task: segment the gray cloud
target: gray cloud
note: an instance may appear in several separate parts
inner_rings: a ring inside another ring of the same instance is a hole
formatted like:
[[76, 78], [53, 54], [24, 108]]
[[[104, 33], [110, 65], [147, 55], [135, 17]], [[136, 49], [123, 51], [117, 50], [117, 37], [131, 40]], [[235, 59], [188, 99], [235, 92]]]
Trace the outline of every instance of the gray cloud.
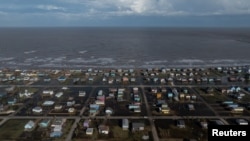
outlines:
[[20, 24], [18, 23], [27, 24], [24, 22], [35, 23], [33, 24], [45, 23], [49, 25], [51, 23], [55, 24], [59, 23], [64, 25], [75, 22], [82, 23], [86, 22], [89, 23], [93, 20], [97, 23], [100, 21], [108, 19], [114, 19], [125, 20], [129, 16], [136, 16], [141, 18], [146, 17], [160, 17], [164, 18], [175, 17], [201, 16], [199, 17], [208, 16], [249, 15], [250, 13], [250, 0], [45, 0], [41, 1], [27, 0], [23, 1], [13, 0], [6, 1], [0, 1], [0, 17], [1, 21], [0, 25], [10, 25], [7, 23], [16, 24]]
[[64, 0], [64, 2], [80, 5], [85, 8], [94, 10], [107, 15], [111, 14], [112, 16], [117, 15], [119, 16], [124, 15], [159, 15], [163, 16], [174, 15], [215, 15], [222, 14], [220, 15], [227, 14], [250, 14], [250, 0], [72, 0], [68, 1]]

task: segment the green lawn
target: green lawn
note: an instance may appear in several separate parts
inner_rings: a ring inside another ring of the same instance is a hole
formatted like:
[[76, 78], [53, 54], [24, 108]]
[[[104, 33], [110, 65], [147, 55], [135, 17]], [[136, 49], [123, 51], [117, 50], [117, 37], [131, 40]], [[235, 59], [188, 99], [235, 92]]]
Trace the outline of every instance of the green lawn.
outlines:
[[0, 128], [0, 140], [14, 140], [18, 139], [18, 138], [22, 133], [24, 130], [24, 125], [29, 121], [27, 120], [20, 120], [12, 119], [14, 120], [9, 120], [4, 123]]

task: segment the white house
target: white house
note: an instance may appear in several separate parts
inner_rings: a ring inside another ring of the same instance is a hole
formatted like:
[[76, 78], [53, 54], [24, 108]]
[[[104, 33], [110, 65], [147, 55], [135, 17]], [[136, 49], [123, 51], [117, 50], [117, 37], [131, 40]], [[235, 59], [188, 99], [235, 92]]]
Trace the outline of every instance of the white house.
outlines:
[[66, 121], [66, 119], [64, 118], [58, 118], [56, 119], [52, 122], [51, 127], [59, 126], [63, 126], [63, 125]]
[[35, 126], [35, 125], [34, 121], [31, 120], [27, 122], [24, 127], [25, 130], [30, 130], [34, 128]]
[[79, 91], [79, 97], [84, 97], [86, 95], [86, 91]]
[[108, 116], [109, 115], [113, 114], [113, 109], [111, 107], [107, 107], [105, 110], [105, 112]]
[[248, 125], [248, 121], [246, 119], [238, 118], [240, 119], [236, 119], [236, 123], [239, 125]]
[[19, 96], [20, 98], [25, 97], [30, 97], [34, 94], [32, 92], [28, 92], [27, 88], [23, 93], [21, 92], [20, 91]]
[[45, 102], [41, 105], [46, 106], [50, 106], [54, 105], [55, 102], [54, 101], [46, 100], [48, 101], [43, 101]]
[[94, 128], [87, 128], [86, 133], [88, 135], [92, 135], [94, 130]]
[[124, 130], [128, 130], [129, 128], [129, 123], [128, 119], [123, 119], [122, 122], [122, 129]]
[[99, 125], [98, 130], [99, 128], [99, 133], [105, 134], [109, 134], [109, 126], [103, 125]]
[[61, 105], [55, 105], [54, 108], [56, 110], [61, 110], [63, 106]]
[[54, 93], [54, 91], [52, 90], [43, 90], [43, 94], [46, 95], [53, 95]]
[[55, 95], [55, 97], [60, 98], [63, 94], [63, 92], [57, 92]]
[[70, 113], [74, 113], [75, 112], [75, 108], [69, 108], [68, 111]]
[[40, 106], [37, 106], [33, 108], [32, 111], [34, 113], [42, 113], [43, 110], [42, 109]]

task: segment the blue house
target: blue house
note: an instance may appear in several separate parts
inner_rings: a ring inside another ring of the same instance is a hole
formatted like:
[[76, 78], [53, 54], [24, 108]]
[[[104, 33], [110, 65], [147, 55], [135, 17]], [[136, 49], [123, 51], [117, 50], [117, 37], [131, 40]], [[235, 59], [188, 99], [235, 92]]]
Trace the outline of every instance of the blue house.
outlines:
[[98, 109], [99, 111], [100, 105], [96, 104], [90, 104], [90, 108], [89, 112], [90, 114], [94, 114], [97, 113]]
[[62, 135], [62, 132], [60, 131], [54, 131], [50, 133], [50, 137], [54, 138], [59, 137], [63, 136]]
[[167, 95], [168, 98], [172, 98], [173, 97], [173, 93], [169, 92]]
[[62, 82], [66, 81], [66, 77], [64, 76], [60, 76], [59, 78], [58, 76], [58, 81]]
[[50, 119], [43, 119], [39, 124], [40, 127], [47, 128], [49, 125], [51, 121]]

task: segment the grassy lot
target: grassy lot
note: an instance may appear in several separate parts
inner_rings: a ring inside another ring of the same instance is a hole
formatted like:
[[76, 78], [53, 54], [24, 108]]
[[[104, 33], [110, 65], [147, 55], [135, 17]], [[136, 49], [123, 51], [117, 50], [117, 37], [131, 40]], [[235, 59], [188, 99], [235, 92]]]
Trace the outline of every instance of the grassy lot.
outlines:
[[206, 139], [207, 132], [206, 129], [201, 129], [197, 122], [199, 121], [191, 119], [189, 120], [185, 120], [186, 126], [186, 128], [178, 128], [173, 120], [157, 120], [155, 121], [156, 123], [158, 134], [158, 135], [160, 138], [161, 139], [172, 138], [176, 139], [181, 138], [195, 138], [197, 139], [202, 137], [202, 139]]
[[219, 91], [215, 90], [214, 89], [213, 95], [206, 94], [205, 92], [198, 88], [194, 88], [201, 96], [205, 101], [211, 104], [217, 103], [223, 101], [230, 100], [230, 99], [229, 97], [225, 95], [220, 93]]
[[[91, 121], [90, 127], [94, 128], [94, 132], [93, 135], [86, 135], [85, 130], [86, 132], [86, 129], [82, 127], [84, 119], [79, 122], [78, 131], [76, 132], [78, 132], [77, 136], [74, 136], [73, 141], [88, 140], [100, 140], [107, 141], [105, 140], [112, 141], [120, 141], [118, 140], [125, 141], [138, 141], [142, 140], [142, 136], [146, 134], [147, 135], [149, 135], [149, 141], [152, 140], [152, 136], [150, 130], [149, 124], [148, 121], [145, 121], [145, 130], [144, 131], [136, 132], [132, 132], [129, 130], [123, 130], [121, 126], [121, 120], [108, 120], [105, 122], [102, 120], [95, 120]], [[97, 128], [101, 123], [105, 123], [109, 126], [110, 130], [109, 134], [107, 135], [102, 134], [98, 133], [98, 128]], [[136, 121], [143, 121], [145, 120], [133, 120], [133, 122]]]
[[24, 130], [24, 125], [29, 121], [27, 120], [20, 120], [12, 119], [14, 120], [9, 120], [0, 127], [0, 140], [14, 140], [18, 139], [18, 138], [22, 133]]

